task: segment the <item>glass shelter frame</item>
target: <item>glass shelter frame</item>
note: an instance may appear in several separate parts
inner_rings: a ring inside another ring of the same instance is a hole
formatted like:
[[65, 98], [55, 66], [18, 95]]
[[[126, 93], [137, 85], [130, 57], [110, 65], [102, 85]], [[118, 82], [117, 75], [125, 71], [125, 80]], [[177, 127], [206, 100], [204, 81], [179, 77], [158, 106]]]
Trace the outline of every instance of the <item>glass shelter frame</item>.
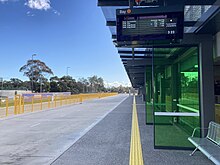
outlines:
[[[189, 149], [192, 147], [187, 139], [191, 134], [194, 128], [201, 126], [200, 109], [200, 105], [199, 101], [200, 96], [199, 83], [199, 72], [198, 61], [199, 63], [198, 55], [198, 46], [192, 45], [193, 46], [181, 47], [174, 47], [162, 48], [164, 50], [168, 49], [169, 51], [175, 55], [167, 54], [168, 58], [162, 58], [162, 57], [158, 60], [157, 54], [153, 53], [152, 60], [152, 85], [152, 110], [154, 129], [154, 144], [155, 148]], [[187, 67], [192, 71], [184, 73], [188, 75], [184, 78], [188, 78], [188, 93], [182, 94], [181, 84], [183, 83], [181, 79], [181, 74], [185, 74], [181, 71], [180, 66], [184, 64], [185, 69]], [[185, 95], [184, 101], [180, 101], [181, 95]], [[161, 49], [161, 48], [154, 48], [154, 53]], [[189, 77], [190, 74], [194, 76], [190, 81]], [[194, 109], [192, 99], [196, 103]], [[189, 63], [189, 59], [192, 63], [190, 67]], [[198, 136], [200, 136], [200, 132], [197, 132]], [[194, 61], [188, 57], [194, 58]]]

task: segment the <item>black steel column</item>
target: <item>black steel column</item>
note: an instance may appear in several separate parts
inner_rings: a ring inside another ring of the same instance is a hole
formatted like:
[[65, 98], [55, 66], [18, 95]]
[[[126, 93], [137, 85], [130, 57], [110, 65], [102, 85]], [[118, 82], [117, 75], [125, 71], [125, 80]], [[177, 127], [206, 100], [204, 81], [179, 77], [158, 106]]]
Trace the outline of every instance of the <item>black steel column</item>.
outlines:
[[[214, 120], [215, 118], [215, 113], [214, 90], [214, 78], [213, 59], [213, 41], [212, 36], [208, 36], [204, 39], [203, 39], [199, 46], [199, 61], [200, 71], [199, 69], [200, 77], [200, 88], [201, 116], [202, 128], [207, 128], [209, 122]], [[202, 135], [205, 136], [205, 132], [202, 132]]]

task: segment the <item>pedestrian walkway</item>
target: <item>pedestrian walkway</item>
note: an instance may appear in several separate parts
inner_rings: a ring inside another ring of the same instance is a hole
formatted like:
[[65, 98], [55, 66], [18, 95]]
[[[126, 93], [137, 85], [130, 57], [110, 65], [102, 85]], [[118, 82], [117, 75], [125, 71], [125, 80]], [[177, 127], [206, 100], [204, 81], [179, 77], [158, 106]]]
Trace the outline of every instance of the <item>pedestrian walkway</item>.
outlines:
[[[133, 101], [133, 96], [130, 96], [110, 113], [92, 129], [86, 134], [81, 138], [57, 159], [51, 164], [56, 165], [120, 165], [126, 165], [131, 164], [130, 159], [130, 154], [131, 132]], [[153, 144], [154, 144], [153, 133], [153, 126], [145, 124], [145, 105], [141, 98], [137, 96], [136, 98], [136, 102], [139, 124], [143, 154], [144, 164], [147, 165], [179, 165], [183, 164], [192, 165], [207, 165], [212, 164], [208, 159], [199, 152], [195, 156], [191, 157], [189, 155], [192, 151], [174, 150], [164, 150], [154, 149]]]
[[146, 125], [145, 122], [145, 104], [141, 101], [141, 97], [137, 98], [137, 107], [139, 123], [142, 144], [143, 154], [145, 165], [212, 165], [212, 162], [207, 159], [204, 155], [199, 152], [197, 152], [192, 158], [188, 155], [193, 151], [181, 150], [172, 150], [158, 149], [154, 149], [154, 146], [153, 125]]

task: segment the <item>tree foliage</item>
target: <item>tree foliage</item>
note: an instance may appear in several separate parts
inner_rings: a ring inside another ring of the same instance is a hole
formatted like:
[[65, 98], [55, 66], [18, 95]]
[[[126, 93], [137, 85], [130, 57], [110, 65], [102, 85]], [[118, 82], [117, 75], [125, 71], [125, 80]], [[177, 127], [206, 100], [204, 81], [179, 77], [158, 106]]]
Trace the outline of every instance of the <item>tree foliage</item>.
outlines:
[[[43, 62], [39, 60], [28, 60], [26, 64], [25, 65], [21, 67], [19, 71], [24, 73], [25, 74], [23, 75], [28, 77], [30, 81], [33, 81], [33, 90], [37, 92], [39, 92], [42, 85], [43, 84], [45, 85], [48, 80], [44, 77], [48, 74], [51, 75], [53, 75], [53, 73], [51, 69]], [[47, 90], [45, 91], [49, 90], [48, 87], [50, 86], [47, 86]]]
[[25, 63], [25, 65], [21, 67], [19, 71], [24, 73], [24, 76], [27, 76], [29, 79], [34, 81], [35, 82], [40, 82], [41, 80], [41, 79], [45, 78], [45, 76], [46, 74], [53, 75], [53, 73], [51, 69], [43, 62], [39, 60], [28, 60], [26, 65]]
[[88, 78], [89, 83], [92, 90], [92, 92], [100, 92], [104, 90], [105, 90], [104, 83], [104, 82], [103, 78], [99, 77], [98, 78], [95, 74], [94, 76]]
[[105, 92], [117, 92], [121, 93], [128, 92], [130, 88], [121, 86], [119, 87], [115, 87], [105, 88], [103, 78], [95, 75], [87, 78], [81, 78], [77, 80], [70, 76], [66, 76], [58, 77], [56, 76], [50, 77], [49, 81], [48, 79], [43, 76], [46, 74], [53, 74], [53, 73], [50, 68], [46, 66], [46, 64], [38, 60], [29, 60], [26, 65], [20, 68], [20, 71], [25, 73], [23, 74], [28, 77], [31, 81], [23, 81], [17, 78], [12, 78], [8, 81], [5, 80], [3, 83], [4, 87], [3, 89], [10, 90], [31, 90], [32, 70], [33, 68], [33, 72], [34, 90], [36, 92], [70, 92], [73, 94], [84, 93]]
[[[98, 84], [94, 85], [96, 83], [92, 82], [91, 84], [91, 80], [90, 78], [86, 79], [85, 78], [81, 78], [77, 81], [71, 77], [69, 76], [64, 76], [60, 78], [56, 76], [50, 78], [50, 80], [46, 79], [42, 80], [42, 92], [71, 92], [72, 94], [85, 93], [102, 92], [109, 92], [128, 93], [130, 89], [130, 87], [125, 87], [121, 86], [117, 87], [111, 87], [105, 88], [104, 86], [100, 85], [102, 81], [103, 80], [99, 79], [100, 82]], [[8, 90], [31, 90], [30, 81], [23, 81], [19, 79], [15, 78], [12, 78], [8, 81], [4, 80], [3, 85], [4, 85], [3, 89]], [[40, 92], [40, 82], [35, 82], [35, 90], [36, 92]]]

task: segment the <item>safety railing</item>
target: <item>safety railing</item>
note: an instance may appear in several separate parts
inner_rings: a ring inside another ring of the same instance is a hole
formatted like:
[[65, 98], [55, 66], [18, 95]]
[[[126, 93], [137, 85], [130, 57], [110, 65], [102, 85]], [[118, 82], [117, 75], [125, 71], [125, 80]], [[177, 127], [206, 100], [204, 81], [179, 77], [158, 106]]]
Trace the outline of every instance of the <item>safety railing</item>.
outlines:
[[91, 94], [87, 94], [67, 95], [56, 95], [38, 94], [34, 94], [30, 96], [27, 96], [17, 95], [13, 98], [8, 98], [8, 97], [0, 99], [0, 117], [6, 117], [8, 116], [21, 114], [31, 112], [44, 110], [58, 107], [68, 105], [74, 104], [81, 103], [88, 100], [97, 99], [117, 95], [117, 93], [93, 93]]

